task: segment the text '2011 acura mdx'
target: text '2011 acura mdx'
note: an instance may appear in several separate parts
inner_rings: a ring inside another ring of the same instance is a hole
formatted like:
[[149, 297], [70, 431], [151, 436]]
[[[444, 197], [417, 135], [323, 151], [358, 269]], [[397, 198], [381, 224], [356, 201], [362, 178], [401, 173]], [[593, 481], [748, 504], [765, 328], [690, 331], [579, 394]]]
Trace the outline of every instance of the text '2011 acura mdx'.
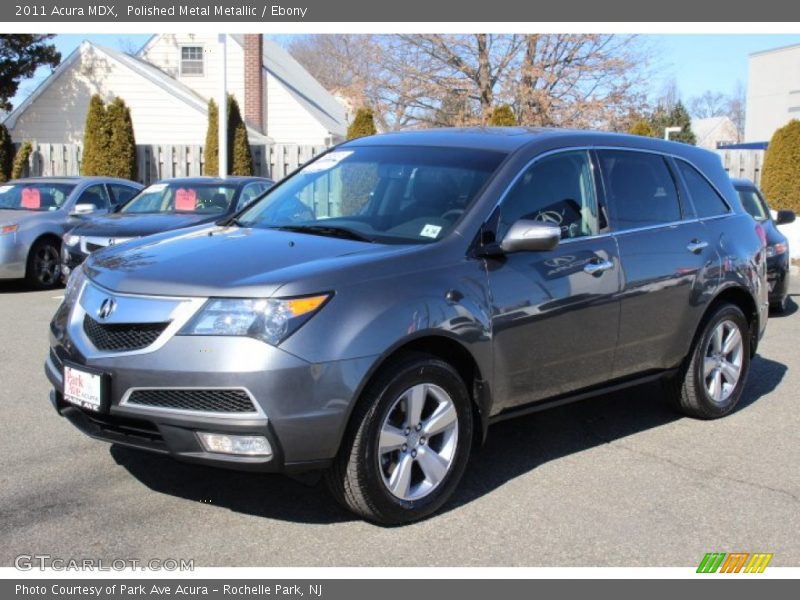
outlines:
[[473, 448], [494, 421], [658, 378], [684, 414], [702, 418], [722, 417], [737, 406], [768, 313], [764, 232], [745, 211], [717, 155], [691, 146], [634, 136], [563, 130], [477, 129], [423, 131], [381, 135], [348, 142], [317, 158], [273, 188], [263, 199], [227, 221], [153, 236], [95, 253], [70, 277], [64, 300], [51, 322], [51, 350], [46, 363], [55, 409], [90, 437], [209, 465], [264, 471], [322, 470], [334, 497], [360, 516], [379, 523], [404, 523], [432, 514], [453, 494]]

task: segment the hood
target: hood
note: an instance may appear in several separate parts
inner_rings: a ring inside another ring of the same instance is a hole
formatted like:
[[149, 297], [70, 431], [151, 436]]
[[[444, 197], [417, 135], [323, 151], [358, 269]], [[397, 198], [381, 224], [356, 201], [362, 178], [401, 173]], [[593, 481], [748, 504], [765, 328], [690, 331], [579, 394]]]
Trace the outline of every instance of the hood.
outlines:
[[191, 214], [169, 213], [136, 214], [132, 213], [112, 213], [106, 215], [91, 217], [77, 224], [71, 232], [73, 235], [93, 237], [136, 238], [213, 221], [222, 218], [224, 214]]
[[314, 284], [329, 284], [331, 274], [339, 269], [378, 262], [381, 257], [392, 257], [415, 250], [417, 246], [379, 244], [284, 231], [230, 227], [206, 226], [179, 233], [163, 234], [143, 240], [105, 249], [92, 254], [86, 262], [87, 275], [100, 285], [115, 292], [139, 294], [188, 296], [267, 297], [274, 295], [284, 284], [301, 281], [315, 291]]

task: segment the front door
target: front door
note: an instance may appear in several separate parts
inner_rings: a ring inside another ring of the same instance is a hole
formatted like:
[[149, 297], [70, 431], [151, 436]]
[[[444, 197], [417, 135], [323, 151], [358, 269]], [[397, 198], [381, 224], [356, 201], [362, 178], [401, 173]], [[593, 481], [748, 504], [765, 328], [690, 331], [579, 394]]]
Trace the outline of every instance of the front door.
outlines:
[[597, 198], [594, 170], [589, 153], [581, 150], [550, 155], [536, 161], [519, 177], [501, 203], [496, 235], [499, 241], [518, 218], [536, 219], [559, 224], [562, 230], [562, 241], [554, 250], [543, 252], [518, 252], [486, 260], [492, 302], [492, 327], [494, 358], [494, 413], [605, 382], [612, 374], [619, 319], [618, 293], [621, 283], [620, 262], [615, 239], [608, 233]]

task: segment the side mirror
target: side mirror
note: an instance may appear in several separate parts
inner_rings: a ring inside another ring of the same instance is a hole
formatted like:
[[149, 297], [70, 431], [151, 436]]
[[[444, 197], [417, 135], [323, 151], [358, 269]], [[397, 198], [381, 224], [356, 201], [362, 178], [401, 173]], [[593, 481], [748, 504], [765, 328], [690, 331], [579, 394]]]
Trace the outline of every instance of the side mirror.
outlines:
[[794, 222], [796, 217], [794, 212], [790, 210], [780, 210], [777, 212], [776, 223], [778, 225], [788, 224]]
[[76, 204], [70, 214], [74, 216], [82, 215], [94, 212], [97, 208], [92, 204]]
[[561, 236], [561, 228], [553, 224], [534, 220], [520, 219], [512, 225], [500, 244], [500, 248], [507, 253], [512, 253], [522, 251], [546, 251], [555, 248], [559, 243]]

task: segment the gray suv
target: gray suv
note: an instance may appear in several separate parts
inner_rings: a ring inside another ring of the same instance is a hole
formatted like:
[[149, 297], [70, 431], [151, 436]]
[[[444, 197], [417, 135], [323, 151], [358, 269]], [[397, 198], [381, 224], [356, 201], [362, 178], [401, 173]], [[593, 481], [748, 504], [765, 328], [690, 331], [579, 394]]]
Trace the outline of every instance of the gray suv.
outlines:
[[764, 231], [744, 210], [716, 155], [691, 146], [640, 137], [591, 132], [524, 129], [470, 129], [387, 134], [347, 142], [312, 161], [245, 210], [219, 223], [153, 236], [94, 253], [70, 278], [64, 300], [51, 323], [51, 349], [46, 365], [53, 407], [83, 432], [101, 440], [165, 454], [184, 461], [255, 471], [322, 471], [335, 499], [362, 517], [380, 523], [405, 523], [432, 514], [454, 493], [472, 451], [495, 421], [657, 379], [683, 413], [705, 419], [724, 416], [736, 408], [768, 314]]

